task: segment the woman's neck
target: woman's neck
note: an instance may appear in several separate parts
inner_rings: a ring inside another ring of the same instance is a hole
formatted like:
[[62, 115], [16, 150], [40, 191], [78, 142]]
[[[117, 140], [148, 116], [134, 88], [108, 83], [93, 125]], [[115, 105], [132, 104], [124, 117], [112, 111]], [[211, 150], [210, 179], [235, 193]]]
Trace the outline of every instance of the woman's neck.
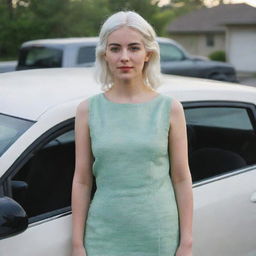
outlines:
[[140, 80], [118, 80], [114, 81], [113, 85], [109, 91], [110, 93], [110, 91], [115, 95], [122, 97], [132, 98], [134, 96], [144, 95], [146, 93], [151, 93], [155, 91], [144, 83], [143, 79], [138, 79]]

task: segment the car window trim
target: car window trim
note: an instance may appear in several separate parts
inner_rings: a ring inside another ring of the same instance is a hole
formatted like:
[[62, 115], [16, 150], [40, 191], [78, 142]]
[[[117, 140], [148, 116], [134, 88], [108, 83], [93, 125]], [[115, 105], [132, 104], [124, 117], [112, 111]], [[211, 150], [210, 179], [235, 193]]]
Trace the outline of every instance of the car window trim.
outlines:
[[44, 223], [55, 220], [56, 219], [66, 216], [70, 215], [72, 213], [71, 208], [71, 206], [67, 206], [69, 207], [60, 208], [62, 209], [57, 209], [53, 211], [45, 213], [32, 217], [28, 219], [28, 224], [29, 224], [28, 228], [43, 224]]
[[[210, 100], [208, 101], [183, 101], [181, 102], [184, 108], [184, 109], [206, 107], [229, 107], [244, 108], [246, 109], [255, 133], [256, 131], [256, 106], [252, 103], [243, 102], [235, 101], [222, 101]], [[195, 182], [193, 182], [193, 188], [194, 188], [208, 184], [214, 182], [231, 177], [232, 177], [239, 174], [251, 171], [254, 171], [256, 168], [256, 164], [253, 165], [238, 169], [229, 171], [222, 174], [203, 179]]]
[[26, 121], [31, 122], [32, 126], [35, 122], [36, 124], [36, 121], [29, 119], [24, 118], [17, 116], [11, 115], [4, 113], [0, 112], [0, 115], [7, 116], [7, 117], [16, 118], [17, 119]]
[[203, 179], [199, 181], [193, 182], [193, 183], [192, 187], [194, 188], [198, 187], [214, 182], [218, 181], [235, 176], [240, 174], [245, 173], [252, 171], [256, 171], [256, 164], [253, 165], [249, 166], [248, 166], [244, 168], [233, 170], [230, 171], [219, 175], [213, 176], [212, 177]]

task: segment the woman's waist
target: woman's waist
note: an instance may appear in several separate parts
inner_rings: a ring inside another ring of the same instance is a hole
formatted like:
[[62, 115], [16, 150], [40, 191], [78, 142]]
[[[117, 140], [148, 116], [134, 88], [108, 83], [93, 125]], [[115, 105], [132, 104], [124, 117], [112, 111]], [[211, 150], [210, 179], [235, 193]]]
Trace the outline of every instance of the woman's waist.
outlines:
[[90, 206], [89, 215], [92, 216], [106, 218], [109, 214], [109, 218], [118, 218], [121, 216], [125, 216], [129, 215], [133, 213], [137, 216], [146, 216], [150, 215], [155, 216], [154, 218], [158, 216], [169, 216], [177, 213], [177, 207], [175, 199], [172, 189], [165, 189], [167, 190], [152, 191], [136, 193], [129, 192], [117, 193], [112, 193], [110, 194], [97, 191], [96, 192]]
[[97, 188], [95, 193], [99, 196], [107, 197], [132, 197], [149, 196], [154, 196], [155, 194], [172, 192], [173, 188], [171, 180], [168, 176], [164, 179], [160, 179], [150, 180], [145, 179], [137, 180], [123, 180], [119, 182], [117, 180], [113, 181], [109, 180], [109, 181], [105, 180], [100, 181], [96, 179]]
[[152, 204], [153, 201], [156, 204], [163, 202], [167, 203], [169, 200], [173, 200], [175, 196], [174, 195], [174, 191], [171, 183], [167, 183], [159, 187], [152, 186], [133, 188], [124, 189], [126, 188], [118, 189], [102, 187], [97, 188], [93, 198], [92, 203], [104, 206], [108, 205], [125, 204]]

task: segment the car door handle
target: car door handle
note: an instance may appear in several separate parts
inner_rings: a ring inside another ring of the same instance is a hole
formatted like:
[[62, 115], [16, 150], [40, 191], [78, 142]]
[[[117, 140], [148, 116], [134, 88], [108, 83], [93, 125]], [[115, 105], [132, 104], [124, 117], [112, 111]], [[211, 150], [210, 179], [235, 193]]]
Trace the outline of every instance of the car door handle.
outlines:
[[256, 203], [256, 192], [254, 192], [251, 196], [251, 202]]

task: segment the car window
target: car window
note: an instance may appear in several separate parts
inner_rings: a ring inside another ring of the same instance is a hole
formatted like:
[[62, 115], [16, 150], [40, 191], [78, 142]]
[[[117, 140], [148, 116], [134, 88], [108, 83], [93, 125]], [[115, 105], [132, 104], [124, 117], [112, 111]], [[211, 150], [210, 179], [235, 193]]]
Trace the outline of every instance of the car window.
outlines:
[[253, 130], [253, 127], [248, 115], [247, 110], [242, 108], [219, 107], [206, 107], [202, 108], [197, 108], [187, 109], [185, 113], [186, 113], [187, 121], [190, 124], [205, 126], [219, 127], [226, 128], [230, 128], [248, 130]]
[[46, 213], [47, 213], [62, 209], [71, 205], [71, 191], [74, 168], [75, 168], [75, 154], [74, 131], [73, 129], [62, 134], [61, 134], [51, 140], [39, 149], [34, 152], [32, 158], [27, 162], [25, 164], [12, 179], [11, 185], [12, 187], [12, 196], [17, 202], [21, 204], [30, 218]]
[[35, 122], [31, 121], [22, 119], [15, 117], [2, 114], [0, 114], [0, 157], [20, 136]]
[[163, 43], [159, 43], [160, 49], [160, 58], [161, 62], [172, 61], [180, 61], [184, 59], [184, 53], [177, 47], [176, 46], [169, 43], [167, 44]]
[[87, 63], [91, 63], [95, 62], [95, 46], [84, 46], [86, 47], [81, 47], [78, 52], [77, 63], [80, 64]]
[[35, 46], [31, 47], [25, 47], [20, 50], [18, 67], [42, 68], [61, 67], [62, 65], [62, 59], [63, 51], [64, 50], [55, 48], [49, 47], [38, 46]]
[[218, 106], [206, 107], [198, 106], [200, 107], [185, 108], [185, 115], [187, 124], [187, 128], [189, 151], [189, 156], [190, 168], [193, 180], [196, 181], [243, 168], [256, 164], [256, 156], [254, 152], [256, 152], [256, 134], [250, 117], [253, 116], [250, 108], [242, 107], [226, 107]]

